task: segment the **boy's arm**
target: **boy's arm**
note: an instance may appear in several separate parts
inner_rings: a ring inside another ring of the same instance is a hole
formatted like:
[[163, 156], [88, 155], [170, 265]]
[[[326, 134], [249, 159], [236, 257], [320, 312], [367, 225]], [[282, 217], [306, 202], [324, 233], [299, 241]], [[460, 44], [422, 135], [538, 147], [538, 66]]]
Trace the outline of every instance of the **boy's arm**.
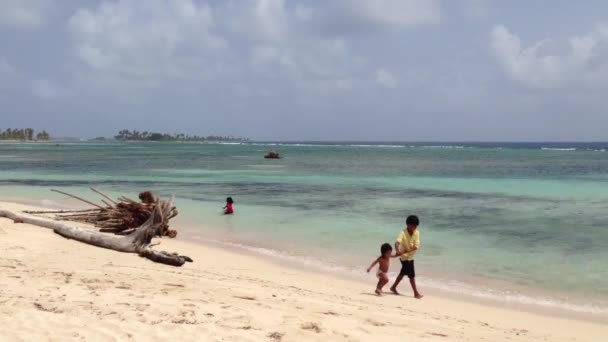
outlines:
[[407, 254], [414, 252], [419, 249], [419, 243], [417, 244], [415, 243], [414, 247], [410, 249], [406, 249], [405, 251], [400, 253], [400, 255], [404, 254], [408, 255]]
[[402, 241], [402, 238], [403, 232], [404, 231], [400, 232], [396, 240], [394, 245], [395, 247], [395, 251], [400, 251], [400, 241]]
[[380, 258], [378, 258], [368, 267], [367, 272], [368, 274], [374, 266], [378, 263]]
[[414, 247], [409, 251], [407, 252], [413, 252], [419, 249], [420, 247], [420, 234], [418, 230], [414, 241]]
[[418, 247], [413, 247], [413, 248], [407, 251], [402, 253], [403, 254], [408, 254], [416, 251], [417, 249], [418, 251]]

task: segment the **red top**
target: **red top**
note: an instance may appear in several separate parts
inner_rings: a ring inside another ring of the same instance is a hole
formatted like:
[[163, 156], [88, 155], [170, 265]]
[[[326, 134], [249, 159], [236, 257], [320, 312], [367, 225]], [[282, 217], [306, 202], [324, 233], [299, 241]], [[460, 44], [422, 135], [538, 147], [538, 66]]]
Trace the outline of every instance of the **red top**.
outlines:
[[225, 211], [225, 213], [229, 214], [233, 213], [233, 204], [231, 203], [227, 203]]

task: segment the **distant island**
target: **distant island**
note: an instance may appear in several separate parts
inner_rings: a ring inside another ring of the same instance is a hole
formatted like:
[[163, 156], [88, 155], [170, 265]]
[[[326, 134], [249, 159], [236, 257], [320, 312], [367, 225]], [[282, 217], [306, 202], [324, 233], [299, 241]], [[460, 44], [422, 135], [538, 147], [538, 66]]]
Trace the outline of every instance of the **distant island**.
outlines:
[[[206, 136], [190, 135], [181, 133], [179, 134], [171, 134], [145, 131], [141, 132], [136, 130], [132, 131], [128, 130], [121, 130], [113, 137], [117, 140], [128, 141], [186, 141], [209, 142], [242, 142], [249, 141], [249, 139], [245, 138], [229, 136], [213, 136], [215, 135]], [[98, 141], [100, 138], [96, 138]]]
[[38, 140], [43, 141], [47, 141], [50, 139], [50, 135], [44, 130], [36, 134], [35, 133], [34, 129], [30, 128], [13, 129], [9, 128], [2, 131], [0, 131], [0, 140], [8, 140], [31, 141]]

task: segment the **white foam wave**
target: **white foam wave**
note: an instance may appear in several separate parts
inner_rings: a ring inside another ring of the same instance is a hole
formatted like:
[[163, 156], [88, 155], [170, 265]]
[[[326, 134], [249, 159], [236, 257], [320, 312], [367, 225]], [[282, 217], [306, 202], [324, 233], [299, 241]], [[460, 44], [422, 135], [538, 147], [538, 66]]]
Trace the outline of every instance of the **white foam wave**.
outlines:
[[575, 151], [578, 149], [574, 148], [557, 148], [541, 147], [541, 150], [558, 151]]
[[421, 277], [423, 282], [429, 286], [438, 289], [442, 291], [465, 295], [494, 301], [536, 306], [546, 308], [563, 310], [575, 312], [583, 314], [592, 314], [603, 315], [608, 314], [608, 308], [593, 304], [577, 304], [569, 303], [563, 300], [547, 297], [535, 297], [511, 291], [494, 289], [485, 287], [472, 286], [463, 282], [457, 281], [442, 281]]
[[234, 242], [222, 240], [209, 239], [209, 238], [196, 237], [196, 239], [206, 242], [227, 246], [243, 250], [267, 257], [275, 258], [292, 263], [313, 267], [325, 271], [337, 271], [341, 272], [348, 271], [344, 268], [316, 258], [304, 256], [295, 255], [273, 249], [261, 247], [252, 246]]
[[381, 144], [350, 144], [344, 146], [357, 147], [368, 147], [375, 148], [373, 147], [382, 148], [402, 148], [407, 147], [403, 145], [399, 145]]
[[409, 146], [393, 144], [351, 144], [343, 143], [345, 144], [338, 143], [332, 144], [310, 143], [289, 143], [247, 143], [248, 145], [257, 146], [284, 146], [307, 147], [358, 147], [381, 148], [393, 148], [416, 147], [414, 146]]
[[344, 145], [334, 144], [320, 144], [300, 143], [247, 143], [247, 145], [258, 146], [285, 146], [306, 147], [337, 147], [342, 146]]
[[420, 146], [423, 148], [428, 148], [445, 149], [464, 149], [465, 147], [466, 146], [458, 145], [426, 145], [424, 146]]

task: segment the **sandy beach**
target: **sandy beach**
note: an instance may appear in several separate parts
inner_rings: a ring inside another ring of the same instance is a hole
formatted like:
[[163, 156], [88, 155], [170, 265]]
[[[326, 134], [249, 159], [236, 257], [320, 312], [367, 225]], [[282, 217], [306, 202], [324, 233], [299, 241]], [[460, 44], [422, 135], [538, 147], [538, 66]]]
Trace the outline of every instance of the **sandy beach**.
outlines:
[[[373, 295], [373, 281], [367, 284], [280, 266], [269, 261], [228, 250], [163, 238], [159, 248], [192, 256], [195, 261], [179, 268], [157, 264], [136, 256], [90, 246], [62, 238], [49, 230], [0, 218], [0, 341], [67, 341], [71, 340], [116, 341], [394, 341], [604, 341], [608, 333], [608, 324], [547, 316], [427, 295], [422, 301], [410, 297], [407, 287], [403, 287], [404, 296], [386, 295], [380, 298]], [[25, 210], [28, 206], [11, 203], [0, 203], [0, 207], [12, 210]]]

